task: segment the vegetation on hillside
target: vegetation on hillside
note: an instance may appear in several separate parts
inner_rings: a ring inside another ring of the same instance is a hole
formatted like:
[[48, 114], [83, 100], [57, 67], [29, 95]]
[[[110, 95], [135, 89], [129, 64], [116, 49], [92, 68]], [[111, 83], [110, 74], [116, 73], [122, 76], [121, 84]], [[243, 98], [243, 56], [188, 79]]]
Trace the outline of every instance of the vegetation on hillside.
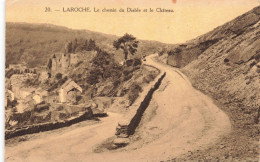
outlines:
[[[80, 98], [84, 100], [86, 98], [90, 99], [98, 96], [117, 97], [121, 97], [125, 96], [129, 101], [130, 105], [136, 100], [142, 90], [140, 85], [148, 83], [154, 79], [158, 73], [150, 73], [142, 67], [142, 61], [138, 58], [128, 59], [124, 65], [119, 64], [115, 59], [115, 54], [106, 51], [102, 49], [97, 45], [95, 40], [91, 39], [87, 40], [77, 38], [66, 43], [65, 48], [61, 49], [61, 52], [68, 53], [72, 53], [77, 52], [82, 59], [75, 66], [68, 69], [66, 73], [62, 74], [58, 73], [54, 75], [46, 81], [40, 84], [39, 77], [28, 79], [24, 83], [26, 87], [32, 86], [33, 87], [46, 87], [51, 95], [57, 95], [60, 87], [70, 78], [83, 88], [83, 95], [86, 97]], [[96, 54], [94, 56], [90, 56], [83, 51], [96, 51]], [[51, 59], [46, 66], [51, 67]], [[136, 82], [136, 78], [140, 78], [141, 82]], [[76, 104], [85, 102], [78, 100]]]
[[[118, 62], [124, 61], [124, 57], [119, 50], [118, 52], [113, 46], [113, 41], [119, 38], [116, 36], [94, 32], [86, 30], [74, 30], [63, 27], [45, 24], [38, 24], [16, 23], [6, 23], [6, 67], [10, 64], [14, 64], [23, 62], [27, 63], [29, 67], [34, 67], [46, 65], [48, 63], [48, 59], [56, 52], [60, 52], [61, 49], [64, 49], [64, 45], [69, 41], [77, 39], [78, 43], [82, 40], [90, 40], [84, 43], [89, 45], [94, 44], [93, 40], [95, 40], [95, 45], [104, 50], [110, 53], [114, 53], [116, 57], [114, 58]], [[166, 44], [161, 43], [154, 41], [147, 41], [139, 40], [139, 50], [136, 52], [136, 56], [147, 55], [151, 54], [157, 51], [158, 47], [165, 46]], [[76, 51], [82, 49], [74, 47], [73, 52], [78, 52]], [[83, 48], [88, 48], [87, 46], [83, 46]]]
[[[80, 85], [83, 89], [85, 94], [90, 95], [93, 97], [97, 96], [120, 97], [127, 95], [130, 105], [135, 101], [142, 89], [139, 85], [143, 83], [136, 83], [134, 76], [139, 77], [144, 77], [149, 74], [147, 73], [143, 76], [139, 75], [146, 70], [141, 67], [142, 61], [136, 58], [128, 60], [126, 64], [122, 65], [118, 64], [112, 56], [114, 56], [103, 50], [99, 50], [96, 55], [91, 62], [84, 61], [77, 67], [70, 72], [70, 77]], [[154, 77], [149, 79], [148, 84], [157, 74], [150, 74], [154, 76]], [[136, 87], [135, 85], [139, 86], [139, 88], [130, 88], [132, 87]], [[128, 83], [127, 88], [123, 85]]]
[[[146, 54], [146, 50], [152, 55], [151, 48], [156, 52], [158, 45], [164, 45], [160, 43], [144, 41], [137, 41], [135, 37], [128, 35], [125, 41], [119, 38], [119, 43], [125, 43], [124, 54], [129, 55], [127, 53], [136, 54], [136, 57], [126, 60], [124, 65], [118, 63], [124, 60], [123, 55], [113, 47], [113, 43], [118, 37], [86, 31], [73, 30], [61, 27], [47, 25], [23, 24], [7, 23], [6, 50], [6, 64], [24, 63], [31, 67], [47, 66], [46, 71], [37, 73], [33, 78], [29, 78], [24, 81], [22, 87], [27, 88], [41, 88], [48, 91], [48, 95], [45, 103], [37, 105], [32, 99], [23, 105], [26, 111], [23, 113], [11, 113], [10, 117], [6, 122], [7, 128], [16, 127], [38, 123], [53, 121], [68, 118], [74, 114], [68, 114], [66, 110], [62, 111], [56, 110], [56, 105], [59, 101], [59, 91], [61, 87], [68, 79], [72, 80], [82, 88], [82, 93], [74, 95], [70, 101], [69, 105], [78, 105], [82, 106], [95, 101], [95, 97], [121, 97], [120, 99], [124, 100], [124, 106], [129, 106], [133, 104], [138, 97], [143, 87], [153, 80], [159, 74], [158, 70], [153, 68], [148, 70], [143, 66], [140, 57], [141, 53]], [[55, 52], [74, 55], [81, 59], [75, 64], [68, 66], [60, 73], [55, 73], [58, 72], [51, 69], [54, 65]], [[11, 69], [6, 73], [8, 78], [18, 72], [17, 69]], [[14, 105], [11, 109], [15, 110]], [[55, 117], [59, 114], [59, 118]]]

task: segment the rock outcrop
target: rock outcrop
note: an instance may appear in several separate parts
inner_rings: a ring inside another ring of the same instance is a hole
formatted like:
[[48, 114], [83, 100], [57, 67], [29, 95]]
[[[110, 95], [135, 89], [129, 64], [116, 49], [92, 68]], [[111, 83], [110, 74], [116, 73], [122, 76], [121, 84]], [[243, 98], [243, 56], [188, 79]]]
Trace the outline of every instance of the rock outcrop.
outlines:
[[183, 45], [178, 46], [177, 49], [173, 50], [168, 57], [168, 64], [174, 66], [181, 67], [183, 72], [191, 79], [193, 86], [212, 97], [229, 116], [233, 125], [233, 130], [231, 134], [221, 140], [217, 145], [213, 146], [206, 150], [199, 151], [186, 158], [191, 160], [204, 158], [211, 159], [222, 158], [232, 160], [236, 159], [239, 160], [257, 160], [259, 154], [258, 150], [259, 128], [260, 90], [260, 72], [259, 68], [260, 56], [260, 5], [252, 10], [202, 36], [192, 40]]
[[[190, 41], [184, 44], [179, 45], [169, 52], [168, 60], [168, 64], [177, 67], [183, 67], [189, 64], [194, 60], [198, 59], [200, 55], [204, 54], [207, 55], [211, 52], [222, 54], [226, 54], [226, 58], [233, 63], [240, 64], [248, 61], [251, 59], [260, 55], [259, 25], [260, 15], [260, 7], [256, 8], [221, 26], [208, 33]], [[209, 62], [209, 60], [206, 61]]]

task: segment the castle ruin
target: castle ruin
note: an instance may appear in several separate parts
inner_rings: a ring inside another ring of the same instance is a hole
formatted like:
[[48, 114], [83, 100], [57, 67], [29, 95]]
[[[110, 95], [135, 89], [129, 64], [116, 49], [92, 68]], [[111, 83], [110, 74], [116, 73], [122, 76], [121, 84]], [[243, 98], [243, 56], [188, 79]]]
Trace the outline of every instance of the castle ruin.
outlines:
[[77, 64], [79, 60], [78, 55], [80, 54], [69, 53], [65, 54], [67, 53], [56, 53], [52, 56], [51, 61], [52, 65], [51, 66], [51, 73], [54, 74], [60, 73], [62, 74], [66, 73], [69, 68], [76, 65]]

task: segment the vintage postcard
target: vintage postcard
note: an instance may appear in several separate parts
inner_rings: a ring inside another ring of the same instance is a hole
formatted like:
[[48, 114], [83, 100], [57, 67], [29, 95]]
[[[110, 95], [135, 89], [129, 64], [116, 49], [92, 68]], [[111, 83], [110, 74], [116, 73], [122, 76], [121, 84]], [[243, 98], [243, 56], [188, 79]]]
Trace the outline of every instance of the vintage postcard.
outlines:
[[5, 162], [137, 162], [158, 161], [259, 161], [260, 79], [260, 1], [255, 0], [119, 0], [6, 0], [5, 79]]

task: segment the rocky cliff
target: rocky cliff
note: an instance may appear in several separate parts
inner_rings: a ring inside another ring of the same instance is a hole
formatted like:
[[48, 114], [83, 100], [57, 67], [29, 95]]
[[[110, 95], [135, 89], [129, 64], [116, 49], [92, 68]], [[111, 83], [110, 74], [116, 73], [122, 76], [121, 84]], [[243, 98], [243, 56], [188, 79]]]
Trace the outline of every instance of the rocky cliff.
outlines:
[[258, 146], [259, 134], [260, 85], [260, 5], [252, 10], [221, 26], [208, 33], [186, 43], [178, 46], [168, 53], [167, 63], [176, 67], [181, 67], [182, 71], [190, 78], [195, 87], [213, 98], [222, 110], [228, 114], [233, 125], [233, 130], [231, 134], [223, 138], [220, 142], [206, 150], [199, 150], [191, 155], [184, 156], [188, 159], [201, 159], [256, 160], [259, 156]]
[[240, 64], [249, 60], [253, 57], [259, 55], [260, 46], [259, 45], [259, 27], [260, 11], [260, 7], [258, 7], [229, 22], [219, 27], [208, 33], [197, 38], [180, 45], [169, 51], [168, 64], [178, 67], [183, 67], [190, 63], [194, 60], [198, 59], [200, 55], [204, 54], [208, 54], [213, 51], [220, 54], [225, 54], [227, 61], [231, 61], [233, 63]]

